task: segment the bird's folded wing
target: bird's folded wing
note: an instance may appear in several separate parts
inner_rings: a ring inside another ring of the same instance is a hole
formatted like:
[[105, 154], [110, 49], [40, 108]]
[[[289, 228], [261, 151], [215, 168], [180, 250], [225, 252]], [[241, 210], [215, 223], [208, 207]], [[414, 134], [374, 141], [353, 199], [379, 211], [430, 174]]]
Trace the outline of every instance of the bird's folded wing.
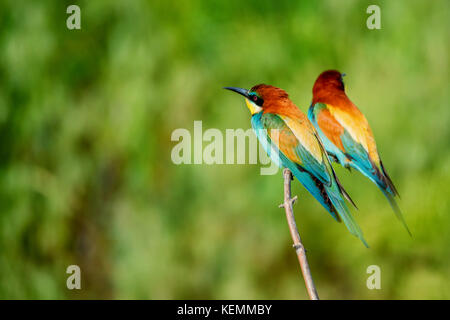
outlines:
[[295, 163], [303, 169], [313, 175], [323, 183], [330, 186], [332, 180], [330, 168], [323, 150], [313, 129], [309, 122], [300, 122], [291, 118], [270, 113], [266, 113], [262, 117], [261, 121], [271, 140], [286, 157], [291, 161]]
[[379, 161], [379, 157], [376, 148], [372, 132], [365, 118], [362, 114], [356, 114], [337, 108], [330, 104], [316, 103], [313, 110], [316, 122], [324, 134], [345, 154], [360, 165], [362, 168], [372, 171], [374, 164], [378, 165]]

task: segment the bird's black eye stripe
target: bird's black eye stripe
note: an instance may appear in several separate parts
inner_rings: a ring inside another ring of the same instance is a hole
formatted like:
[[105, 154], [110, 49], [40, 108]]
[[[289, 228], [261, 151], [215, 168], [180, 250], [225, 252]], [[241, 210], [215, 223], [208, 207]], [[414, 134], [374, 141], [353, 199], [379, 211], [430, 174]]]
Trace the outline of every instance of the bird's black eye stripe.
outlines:
[[260, 106], [264, 105], [263, 104], [263, 99], [258, 97], [257, 96], [256, 104]]
[[264, 101], [262, 101], [264, 100], [257, 95], [257, 94], [252, 93], [251, 95], [250, 93], [251, 99], [256, 105], [261, 106], [262, 106]]

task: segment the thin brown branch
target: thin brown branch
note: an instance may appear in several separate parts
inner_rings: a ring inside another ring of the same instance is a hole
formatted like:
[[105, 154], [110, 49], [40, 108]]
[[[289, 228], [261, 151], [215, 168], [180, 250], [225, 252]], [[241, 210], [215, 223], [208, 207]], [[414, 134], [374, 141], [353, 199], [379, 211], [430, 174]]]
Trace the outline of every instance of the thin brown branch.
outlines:
[[283, 172], [284, 182], [284, 203], [279, 206], [285, 208], [286, 216], [292, 238], [294, 243], [293, 246], [296, 252], [304, 279], [308, 294], [311, 300], [319, 300], [319, 298], [314, 284], [306, 255], [306, 251], [303, 245], [296, 225], [294, 216], [293, 211], [293, 203], [297, 200], [297, 196], [291, 199], [291, 186], [292, 174], [290, 170], [286, 168]]

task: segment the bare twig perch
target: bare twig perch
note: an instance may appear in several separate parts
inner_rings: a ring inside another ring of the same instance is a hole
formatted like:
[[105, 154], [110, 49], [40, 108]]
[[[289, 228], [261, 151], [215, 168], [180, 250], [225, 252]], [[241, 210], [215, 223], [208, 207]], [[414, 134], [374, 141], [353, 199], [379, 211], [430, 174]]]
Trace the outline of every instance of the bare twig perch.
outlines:
[[290, 170], [286, 168], [283, 172], [284, 182], [284, 203], [279, 206], [284, 207], [291, 235], [294, 243], [293, 247], [295, 248], [300, 265], [307, 290], [309, 296], [311, 300], [319, 300], [319, 299], [311, 274], [308, 262], [306, 255], [306, 251], [303, 245], [296, 225], [294, 216], [293, 211], [293, 203], [297, 200], [297, 196], [291, 199], [291, 186], [292, 174]]

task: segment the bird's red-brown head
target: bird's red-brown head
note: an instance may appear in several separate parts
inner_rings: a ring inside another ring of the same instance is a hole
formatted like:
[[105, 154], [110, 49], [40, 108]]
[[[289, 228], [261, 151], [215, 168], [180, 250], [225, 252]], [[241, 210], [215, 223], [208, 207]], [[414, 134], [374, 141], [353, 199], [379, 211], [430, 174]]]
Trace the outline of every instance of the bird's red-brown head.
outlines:
[[316, 98], [328, 94], [335, 92], [345, 92], [345, 88], [344, 84], [343, 79], [344, 74], [336, 70], [327, 70], [320, 74], [316, 80], [313, 87], [313, 97]]
[[270, 85], [262, 84], [258, 84], [250, 89], [249, 92], [251, 93], [253, 92], [265, 102], [266, 102], [266, 105], [272, 102], [281, 102], [288, 99], [289, 97], [287, 92], [280, 88]]
[[246, 98], [246, 103], [252, 115], [256, 113], [260, 112], [274, 106], [281, 106], [285, 104], [290, 102], [288, 95], [285, 91], [279, 88], [270, 85], [260, 84], [253, 87], [249, 90], [244, 89], [235, 87], [226, 87], [224, 88], [233, 91], [242, 95]]

